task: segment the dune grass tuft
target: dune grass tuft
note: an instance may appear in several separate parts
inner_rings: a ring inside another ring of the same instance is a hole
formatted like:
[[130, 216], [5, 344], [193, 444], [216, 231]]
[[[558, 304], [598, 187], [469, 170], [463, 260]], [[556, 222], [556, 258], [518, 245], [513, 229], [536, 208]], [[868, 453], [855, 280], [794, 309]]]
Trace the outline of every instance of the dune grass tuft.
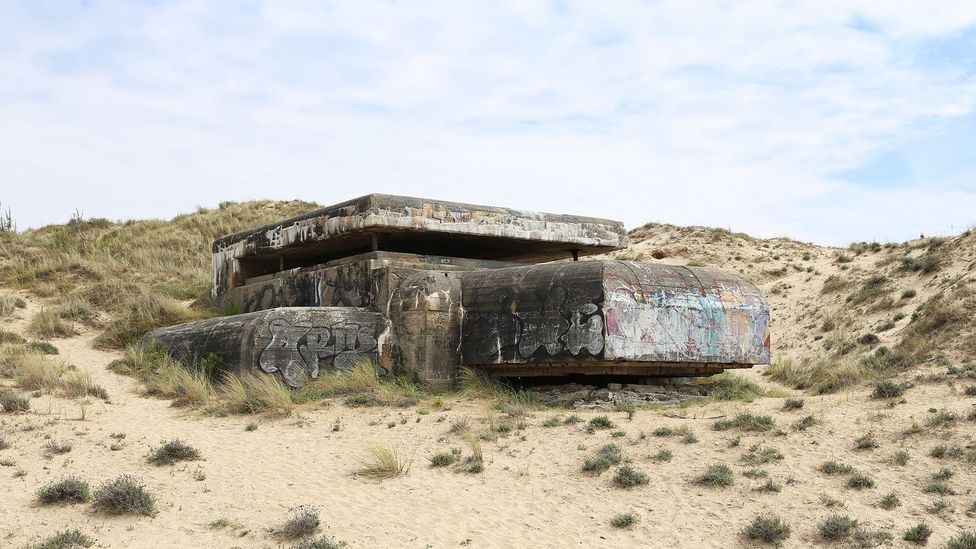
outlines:
[[613, 516], [610, 522], [613, 527], [623, 529], [631, 527], [640, 522], [639, 516], [633, 513], [621, 513]]
[[70, 476], [66, 478], [49, 484], [38, 491], [37, 498], [40, 503], [45, 505], [57, 503], [86, 503], [92, 499], [92, 494], [91, 489], [88, 483], [74, 476]]
[[29, 397], [22, 396], [13, 390], [9, 389], [0, 389], [0, 410], [10, 413], [25, 411], [29, 411], [30, 407], [29, 401]]
[[275, 536], [284, 539], [292, 540], [312, 536], [319, 528], [321, 523], [319, 511], [316, 507], [309, 505], [301, 505], [290, 510], [290, 515], [284, 522], [275, 527], [271, 528], [271, 533]]
[[369, 478], [386, 479], [397, 477], [406, 474], [410, 467], [410, 461], [401, 455], [396, 447], [384, 445], [372, 445], [366, 448], [364, 455], [360, 458], [356, 473]]
[[791, 533], [791, 527], [785, 521], [775, 514], [769, 513], [763, 513], [755, 516], [752, 520], [746, 527], [744, 531], [745, 536], [751, 540], [758, 540], [767, 543], [778, 543], [788, 538]]
[[62, 530], [43, 540], [32, 548], [35, 549], [74, 549], [91, 547], [95, 543], [94, 539], [82, 533], [78, 530]]
[[710, 466], [702, 473], [693, 478], [693, 483], [704, 486], [723, 487], [731, 486], [734, 482], [732, 469], [724, 464], [715, 464]]

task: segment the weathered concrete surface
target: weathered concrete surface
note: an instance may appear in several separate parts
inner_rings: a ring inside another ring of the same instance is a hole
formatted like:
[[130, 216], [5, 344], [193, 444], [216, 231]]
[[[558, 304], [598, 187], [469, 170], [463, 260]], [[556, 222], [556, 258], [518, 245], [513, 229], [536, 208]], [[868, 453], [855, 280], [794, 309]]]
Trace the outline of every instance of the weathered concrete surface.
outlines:
[[[510, 368], [514, 375], [529, 375], [534, 370], [526, 365], [538, 364], [537, 373], [547, 375], [582, 371], [639, 374], [642, 367], [651, 375], [666, 375], [667, 368], [698, 368], [700, 373], [716, 368], [769, 362], [768, 307], [759, 289], [738, 277], [709, 269], [616, 261], [585, 261], [479, 271], [462, 274], [462, 365], [487, 366], [501, 373]], [[604, 363], [599, 368], [588, 367], [593, 362]]]
[[192, 362], [212, 354], [219, 358], [228, 371], [263, 371], [269, 373], [279, 372], [285, 382], [294, 388], [327, 372], [350, 368], [359, 360], [366, 359], [377, 362], [379, 345], [389, 326], [384, 316], [377, 312], [347, 307], [284, 307], [269, 310], [211, 319], [157, 329], [143, 337], [140, 344], [161, 346], [177, 359]]
[[275, 223], [219, 238], [213, 244], [213, 292], [217, 296], [256, 277], [371, 251], [382, 250], [455, 257], [523, 262], [538, 262], [621, 249], [627, 245], [627, 237], [621, 222], [588, 217], [542, 213], [408, 197], [372, 194]]

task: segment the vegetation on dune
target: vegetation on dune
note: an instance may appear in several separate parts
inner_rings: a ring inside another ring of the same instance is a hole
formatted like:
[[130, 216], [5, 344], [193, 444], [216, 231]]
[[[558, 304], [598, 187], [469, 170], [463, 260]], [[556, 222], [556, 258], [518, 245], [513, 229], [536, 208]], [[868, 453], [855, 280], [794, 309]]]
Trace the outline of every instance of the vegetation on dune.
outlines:
[[[179, 215], [170, 220], [141, 220], [114, 222], [104, 219], [85, 219], [79, 212], [63, 225], [51, 225], [21, 233], [5, 233], [0, 251], [0, 285], [28, 290], [41, 297], [52, 298], [54, 305], [37, 324], [40, 331], [54, 325], [55, 333], [64, 331], [57, 324], [78, 321], [99, 325], [104, 331], [97, 341], [104, 347], [122, 348], [155, 327], [212, 315], [226, 304], [212, 302], [209, 296], [212, 241], [218, 237], [306, 212], [317, 205], [306, 202], [255, 201], [242, 203], [227, 202], [214, 209], [199, 208], [195, 213]], [[178, 302], [195, 300], [188, 310]]]

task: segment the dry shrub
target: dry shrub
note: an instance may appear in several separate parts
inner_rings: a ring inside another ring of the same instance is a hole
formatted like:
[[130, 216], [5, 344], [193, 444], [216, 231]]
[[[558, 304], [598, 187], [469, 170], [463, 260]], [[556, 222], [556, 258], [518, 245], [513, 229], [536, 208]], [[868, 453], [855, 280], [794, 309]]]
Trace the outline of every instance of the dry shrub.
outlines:
[[97, 489], [94, 494], [94, 509], [112, 514], [137, 514], [149, 516], [155, 515], [157, 510], [155, 499], [136, 478], [130, 475], [123, 475], [111, 481], [106, 482]]
[[60, 386], [61, 378], [65, 371], [65, 367], [51, 360], [45, 356], [31, 353], [21, 354], [15, 366], [14, 377], [19, 387], [30, 390], [43, 390], [52, 392]]

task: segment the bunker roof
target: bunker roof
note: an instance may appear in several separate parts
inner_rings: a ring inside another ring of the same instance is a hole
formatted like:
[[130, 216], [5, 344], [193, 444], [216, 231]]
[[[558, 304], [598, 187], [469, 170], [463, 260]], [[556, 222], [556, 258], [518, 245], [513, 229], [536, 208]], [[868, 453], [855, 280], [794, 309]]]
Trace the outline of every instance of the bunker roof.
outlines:
[[381, 194], [371, 194], [274, 223], [222, 237], [213, 242], [214, 253], [234, 249], [234, 257], [282, 256], [295, 257], [337, 258], [378, 250], [519, 262], [537, 262], [568, 258], [575, 254], [582, 255], [602, 253], [627, 247], [627, 237], [621, 222], [606, 219], [560, 214], [541, 213], [504, 208]]

